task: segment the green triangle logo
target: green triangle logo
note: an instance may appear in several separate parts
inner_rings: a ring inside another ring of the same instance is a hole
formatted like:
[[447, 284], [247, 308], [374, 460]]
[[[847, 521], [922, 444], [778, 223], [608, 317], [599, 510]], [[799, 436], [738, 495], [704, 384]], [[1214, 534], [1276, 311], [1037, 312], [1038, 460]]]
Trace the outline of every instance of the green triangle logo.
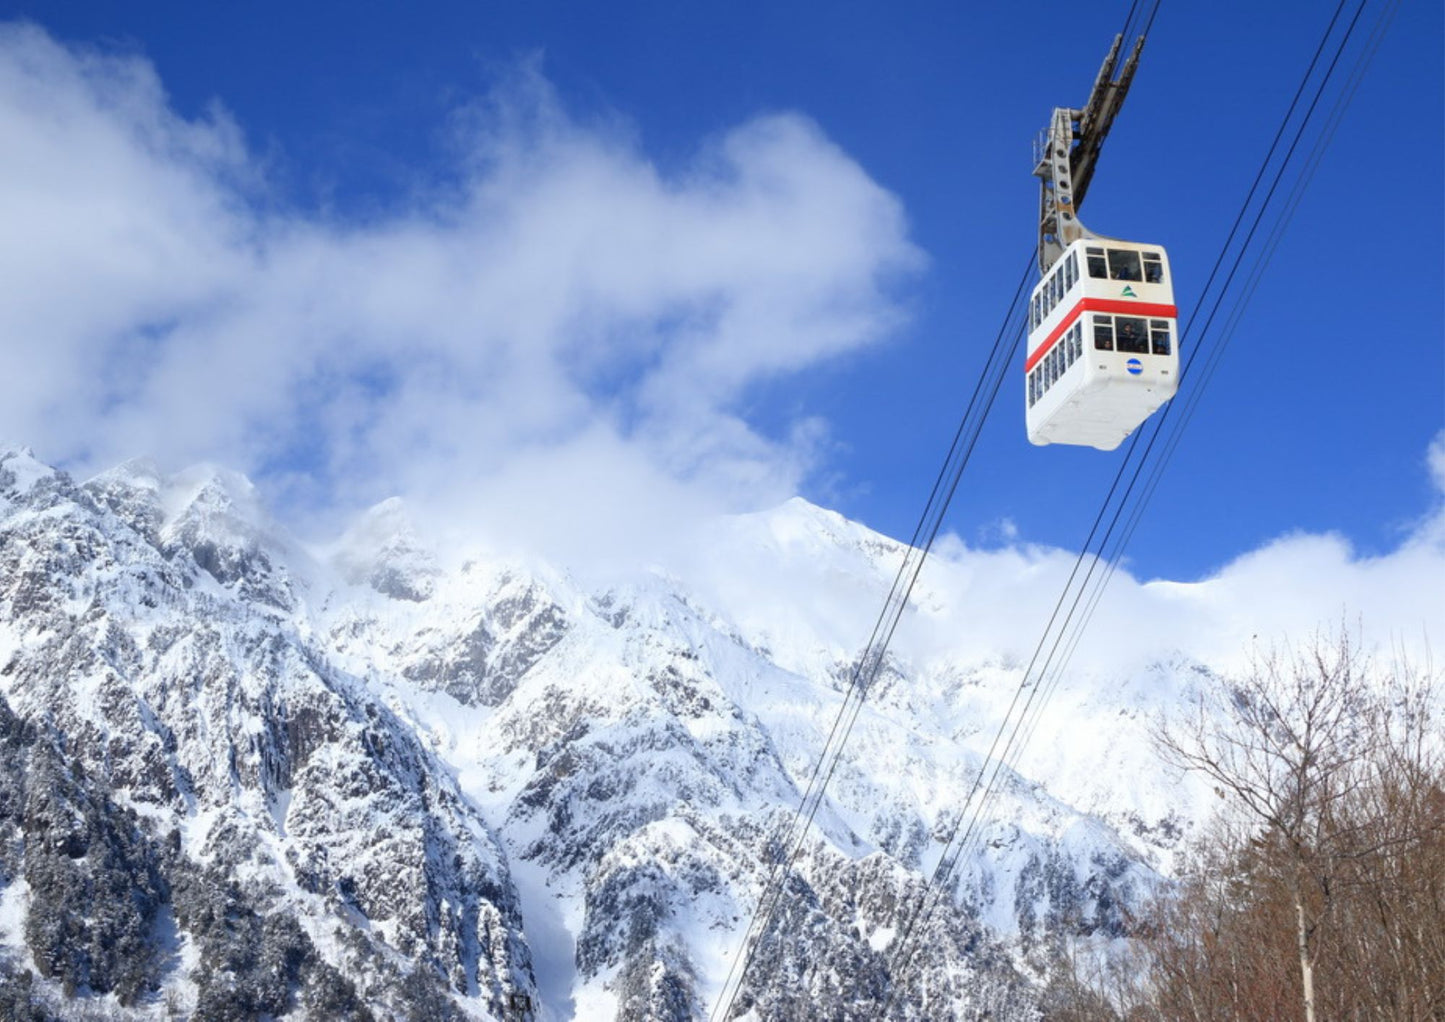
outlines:
[[1137, 295], [1134, 291], [1131, 286], [1126, 284], [1122, 292], [1122, 296], [1127, 297], [1137, 297]]

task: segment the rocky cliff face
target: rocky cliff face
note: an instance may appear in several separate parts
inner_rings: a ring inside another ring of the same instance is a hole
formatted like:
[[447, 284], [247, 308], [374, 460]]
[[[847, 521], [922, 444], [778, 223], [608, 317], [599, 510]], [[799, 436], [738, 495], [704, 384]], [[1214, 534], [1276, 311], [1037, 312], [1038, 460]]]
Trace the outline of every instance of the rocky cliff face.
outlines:
[[[802, 502], [719, 525], [691, 579], [640, 573], [628, 583], [592, 588], [547, 565], [478, 555], [453, 567], [428, 552], [394, 501], [376, 508], [330, 551], [309, 554], [269, 520], [244, 478], [205, 468], [168, 478], [136, 462], [79, 485], [20, 450], [0, 449], [0, 968], [4, 1017], [387, 1018], [704, 1019], [780, 852], [780, 841], [833, 724], [846, 676], [900, 553], [889, 541]], [[1051, 944], [1062, 938], [1118, 935], [1124, 910], [1150, 887], [1181, 822], [1169, 792], [1110, 800], [1059, 771], [1039, 782], [1011, 775], [980, 824], [980, 835], [900, 960], [901, 940], [939, 857], [943, 831], [974, 781], [1018, 668], [974, 649], [903, 644], [858, 725], [737, 1006], [757, 1018], [877, 1018], [884, 1002], [896, 1018], [1035, 1018]], [[1098, 712], [1127, 737], [1140, 711], [1125, 688]], [[782, 593], [768, 571], [794, 579]]]
[[13, 452], [0, 475], [0, 677], [19, 740], [7, 780], [17, 786], [6, 874], [24, 916], [24, 942], [10, 956], [13, 973], [32, 964], [39, 978], [128, 1007], [160, 994], [207, 1017], [249, 1018], [341, 1002], [406, 1013], [418, 998], [453, 1016], [459, 1004], [498, 1014], [514, 993], [534, 993], [529, 953], [505, 856], [487, 822], [420, 738], [355, 677], [334, 664], [309, 630], [311, 586], [292, 570], [300, 551], [286, 546], [261, 516], [244, 480], [218, 472], [162, 481], [147, 466], [127, 466], [82, 486]]

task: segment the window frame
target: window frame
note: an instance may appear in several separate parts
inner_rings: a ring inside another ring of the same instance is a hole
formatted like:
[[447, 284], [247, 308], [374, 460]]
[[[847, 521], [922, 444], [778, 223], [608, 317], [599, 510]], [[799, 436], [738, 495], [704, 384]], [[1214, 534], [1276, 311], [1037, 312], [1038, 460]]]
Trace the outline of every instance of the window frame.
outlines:
[[[1142, 259], [1139, 252], [1132, 249], [1108, 248], [1107, 252], [1109, 271], [1109, 279], [1113, 281], [1134, 282], [1143, 283]], [[1123, 271], [1130, 270], [1134, 272], [1135, 276], [1129, 276]], [[1133, 264], [1132, 269], [1128, 264], [1131, 260]], [[1123, 265], [1116, 267], [1116, 262]]]
[[1093, 339], [1094, 349], [1100, 351], [1115, 351], [1113, 315], [1094, 313], [1093, 318]]
[[1172, 321], [1168, 319], [1149, 319], [1148, 328], [1151, 355], [1168, 356], [1172, 354]]
[[[1130, 354], [1149, 354], [1151, 342], [1149, 322], [1145, 317], [1119, 315], [1114, 317], [1114, 335], [1115, 351]], [[1126, 339], [1131, 346], [1126, 348], [1121, 342]], [[1120, 331], [1121, 324], [1125, 326], [1127, 334]], [[1139, 331], [1136, 336], [1135, 330]]]

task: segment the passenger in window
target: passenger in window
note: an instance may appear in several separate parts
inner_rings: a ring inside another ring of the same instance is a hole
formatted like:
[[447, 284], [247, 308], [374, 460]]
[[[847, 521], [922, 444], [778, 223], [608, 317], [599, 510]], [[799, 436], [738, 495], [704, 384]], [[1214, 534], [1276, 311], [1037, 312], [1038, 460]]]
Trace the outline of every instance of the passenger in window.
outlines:
[[1149, 353], [1149, 334], [1146, 321], [1141, 318], [1120, 316], [1115, 318], [1115, 338], [1116, 350], [1131, 353]]
[[1097, 350], [1114, 350], [1112, 320], [1109, 316], [1096, 316], [1094, 330], [1094, 345]]
[[1150, 326], [1152, 353], [1156, 355], [1169, 355], [1171, 346], [1170, 328], [1168, 320], [1150, 320]]
[[1142, 276], [1139, 253], [1129, 250], [1108, 249], [1108, 260], [1111, 280], [1142, 281]]

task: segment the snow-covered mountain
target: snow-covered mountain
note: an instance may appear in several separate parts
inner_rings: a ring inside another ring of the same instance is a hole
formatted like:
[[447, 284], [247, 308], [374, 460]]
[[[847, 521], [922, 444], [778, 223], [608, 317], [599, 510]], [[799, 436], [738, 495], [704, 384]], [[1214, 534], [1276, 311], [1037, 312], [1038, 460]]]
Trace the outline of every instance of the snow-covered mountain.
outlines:
[[[205, 467], [168, 477], [138, 461], [79, 484], [20, 449], [0, 447], [0, 1015], [19, 1017], [369, 1018], [705, 1019], [769, 875], [903, 550], [894, 542], [803, 501], [713, 523], [686, 559], [602, 585], [533, 559], [431, 550], [396, 500], [377, 506], [327, 550], [307, 550], [271, 521], [244, 477]], [[942, 552], [929, 566], [827, 793], [779, 912], [737, 1004], [757, 1019], [875, 1019], [890, 996], [893, 1018], [1033, 1018], [1058, 941], [1117, 937], [1125, 911], [1157, 883], [1199, 799], [1155, 766], [1143, 733], [1152, 709], [1186, 696], [1205, 668], [1176, 657], [1113, 673], [1079, 670], [1046, 706], [1019, 774], [1009, 773], [943, 898], [914, 933], [909, 972], [898, 977], [900, 940], [1021, 678], [1025, 654], [999, 628], [1000, 598], [980, 581], [980, 558]], [[987, 568], [1026, 594], [1006, 603], [1015, 616], [1052, 597], [1047, 556]]]

